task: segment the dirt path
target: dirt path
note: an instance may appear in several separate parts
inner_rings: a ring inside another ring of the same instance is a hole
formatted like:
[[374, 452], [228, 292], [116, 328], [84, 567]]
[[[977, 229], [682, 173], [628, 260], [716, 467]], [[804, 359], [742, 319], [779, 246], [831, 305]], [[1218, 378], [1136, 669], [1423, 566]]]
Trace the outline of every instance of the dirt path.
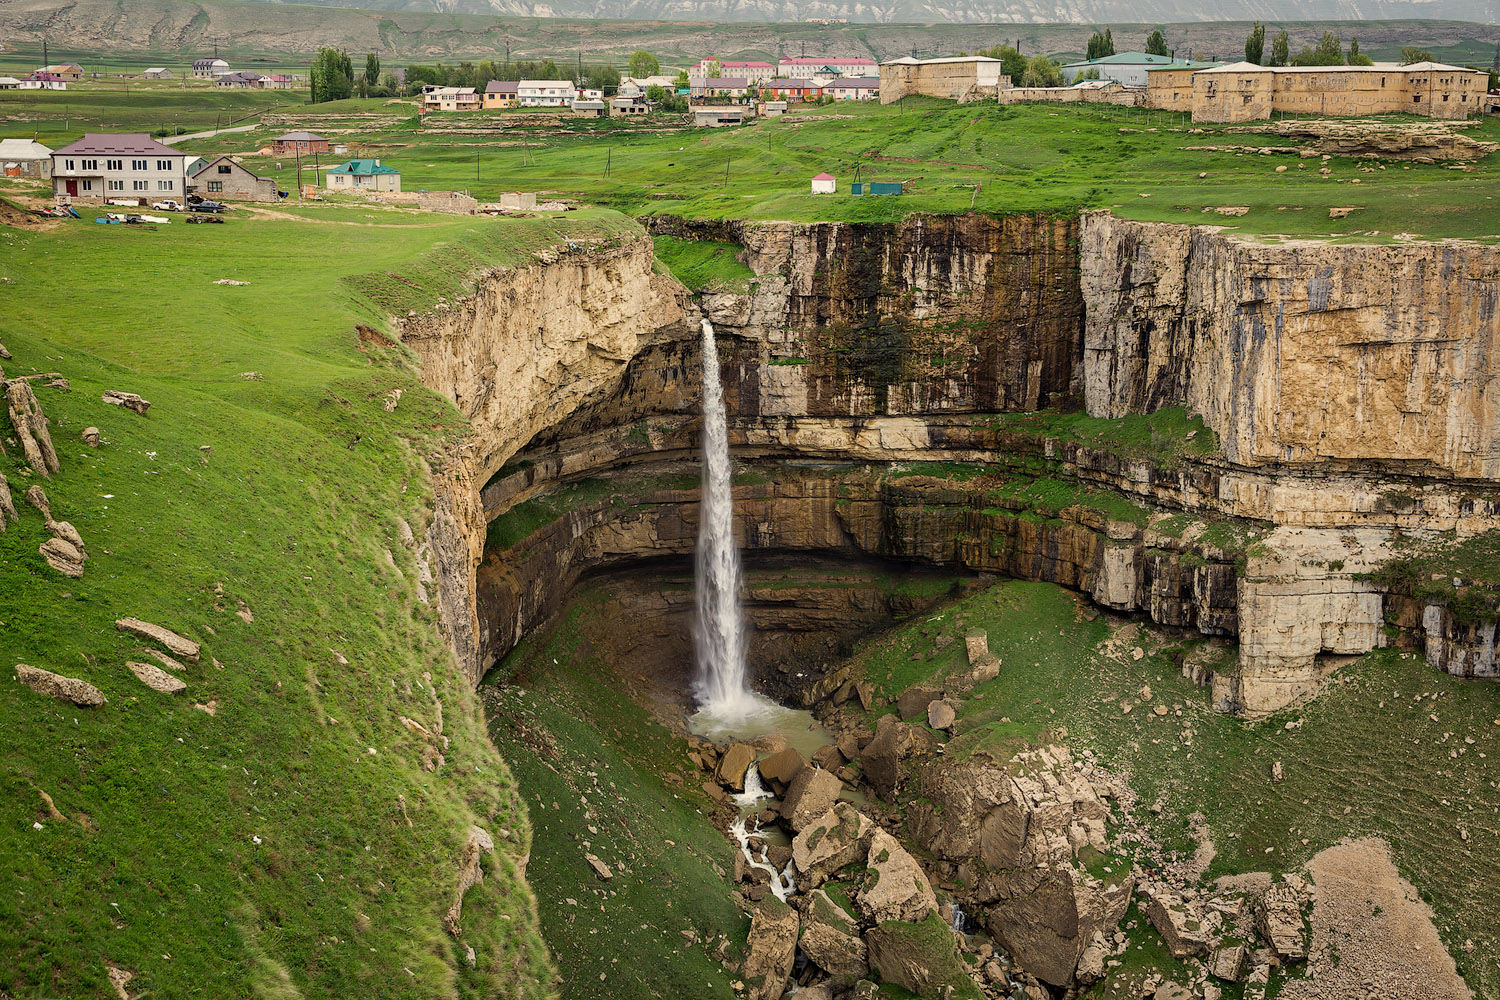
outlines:
[[1455, 963], [1434, 928], [1431, 911], [1395, 868], [1385, 842], [1377, 838], [1343, 843], [1319, 852], [1307, 865], [1317, 888], [1312, 918], [1313, 940], [1309, 964], [1310, 980], [1290, 983], [1280, 995], [1287, 1000], [1361, 1000], [1378, 997], [1399, 997], [1405, 1000], [1469, 1000], [1473, 996], [1456, 970]]

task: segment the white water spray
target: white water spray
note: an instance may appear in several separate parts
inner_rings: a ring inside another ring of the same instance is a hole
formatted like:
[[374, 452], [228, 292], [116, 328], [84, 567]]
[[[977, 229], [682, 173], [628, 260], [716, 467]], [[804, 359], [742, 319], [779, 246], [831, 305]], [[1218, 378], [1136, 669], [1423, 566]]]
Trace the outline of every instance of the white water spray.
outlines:
[[728, 446], [726, 417], [714, 329], [706, 318], [702, 322], [702, 367], [704, 414], [703, 430], [704, 462], [697, 555], [697, 585], [698, 695], [705, 713], [721, 721], [740, 720], [758, 710], [764, 702], [749, 691], [745, 678], [745, 636], [740, 604], [741, 570], [733, 529], [732, 472]]

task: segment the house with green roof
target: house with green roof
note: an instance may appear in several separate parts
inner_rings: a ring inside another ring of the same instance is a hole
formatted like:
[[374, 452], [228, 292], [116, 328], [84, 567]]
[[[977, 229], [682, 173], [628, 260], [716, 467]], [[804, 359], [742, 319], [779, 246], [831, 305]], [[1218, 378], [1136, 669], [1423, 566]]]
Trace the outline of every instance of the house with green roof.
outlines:
[[400, 192], [400, 172], [394, 168], [382, 164], [379, 159], [353, 159], [325, 172], [325, 186], [329, 191], [344, 192], [359, 191]]
[[[1112, 80], [1125, 86], [1146, 87], [1148, 80], [1147, 71], [1166, 68], [1183, 69], [1203, 69], [1218, 65], [1217, 63], [1175, 59], [1168, 55], [1157, 55], [1136, 51], [1132, 51], [1064, 65], [1059, 68], [1066, 84], [1072, 84], [1082, 77], [1089, 79]], [[1091, 71], [1097, 71], [1097, 77], [1092, 76]]]

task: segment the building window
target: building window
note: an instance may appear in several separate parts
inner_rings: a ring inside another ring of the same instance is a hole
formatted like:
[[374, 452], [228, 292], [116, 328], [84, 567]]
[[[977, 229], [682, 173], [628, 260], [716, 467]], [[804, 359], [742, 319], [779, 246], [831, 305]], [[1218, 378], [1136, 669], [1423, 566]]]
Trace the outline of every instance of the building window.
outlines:
[[82, 162], [82, 169], [87, 170], [96, 170], [98, 167], [98, 161], [95, 159], [84, 159]]
[[[106, 169], [111, 170], [119, 170], [123, 169], [123, 160], [106, 160]], [[88, 165], [86, 160], [86, 166]]]
[[133, 190], [140, 191], [144, 191], [148, 189], [148, 182], [141, 180], [136, 180], [132, 182]]
[[92, 191], [92, 181], [87, 179], [86, 179], [81, 182], [81, 189], [84, 191]]
[[170, 180], [158, 180], [158, 190], [163, 191], [170, 192], [174, 190], [174, 181]]
[[220, 181], [207, 181], [207, 190], [212, 193], [217, 193], [223, 191], [223, 183]]
[[111, 191], [123, 191], [124, 187], [124, 182], [121, 180], [109, 180], [107, 183], [107, 189]]
[[132, 170], [140, 171], [144, 171], [148, 169], [148, 161], [143, 159], [132, 160]]
[[71, 171], [75, 170], [75, 161], [72, 159], [66, 159], [65, 162], [65, 168], [67, 171]]
[[216, 172], [221, 175], [227, 175], [232, 173], [232, 168], [228, 165], [219, 165]]
[[169, 160], [157, 160], [157, 170], [162, 171], [170, 171], [172, 168], [172, 162]]

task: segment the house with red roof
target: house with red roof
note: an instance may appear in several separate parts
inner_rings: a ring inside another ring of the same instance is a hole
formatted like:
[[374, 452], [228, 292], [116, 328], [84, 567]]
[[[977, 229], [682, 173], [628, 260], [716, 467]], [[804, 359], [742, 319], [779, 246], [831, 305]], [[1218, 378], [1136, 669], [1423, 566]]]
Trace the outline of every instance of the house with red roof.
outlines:
[[825, 172], [817, 175], [812, 179], [811, 186], [811, 193], [816, 194], [830, 194], [836, 192], [836, 177]]

